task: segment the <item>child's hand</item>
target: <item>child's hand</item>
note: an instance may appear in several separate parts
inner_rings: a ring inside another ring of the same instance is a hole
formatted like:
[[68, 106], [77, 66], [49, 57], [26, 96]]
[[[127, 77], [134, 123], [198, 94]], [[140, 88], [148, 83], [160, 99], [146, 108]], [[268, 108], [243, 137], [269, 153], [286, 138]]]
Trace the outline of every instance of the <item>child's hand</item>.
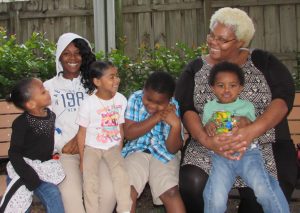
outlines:
[[204, 128], [206, 132], [209, 136], [215, 136], [216, 134], [216, 132], [217, 128], [215, 123], [210, 121], [211, 122], [207, 122], [205, 126], [204, 127]]
[[83, 171], [83, 162], [84, 161], [80, 160], [80, 166], [79, 164], [80, 170], [82, 173]]
[[180, 125], [180, 120], [178, 116], [177, 116], [175, 112], [176, 108], [173, 104], [169, 104], [163, 111], [161, 111], [162, 120], [164, 121], [171, 126]]
[[62, 150], [62, 153], [69, 154], [73, 154], [71, 155], [77, 154], [79, 153], [78, 144], [76, 138], [76, 136], [72, 138], [69, 142], [65, 144]]
[[151, 115], [156, 121], [157, 122], [158, 122], [162, 121], [163, 117], [163, 111], [159, 111], [155, 112], [155, 113]]
[[234, 119], [237, 121], [236, 126], [240, 128], [246, 127], [247, 126], [251, 124], [252, 123], [251, 120], [250, 121], [247, 117], [243, 116], [234, 116]]

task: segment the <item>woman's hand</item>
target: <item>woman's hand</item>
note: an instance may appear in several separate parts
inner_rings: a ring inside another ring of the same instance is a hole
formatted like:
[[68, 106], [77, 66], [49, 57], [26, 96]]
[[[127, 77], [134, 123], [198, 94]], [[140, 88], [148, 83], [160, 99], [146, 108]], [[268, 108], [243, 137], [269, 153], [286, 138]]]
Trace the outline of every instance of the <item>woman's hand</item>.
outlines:
[[242, 139], [241, 136], [232, 134], [233, 133], [223, 133], [214, 136], [210, 136], [209, 135], [207, 144], [210, 144], [207, 148], [224, 157], [231, 160], [239, 160], [245, 152], [247, 145]]
[[252, 122], [250, 119], [245, 116], [234, 116], [234, 119], [237, 121], [236, 126], [240, 128], [245, 127], [251, 124]]
[[205, 130], [208, 135], [208, 136], [212, 136], [216, 135], [217, 128], [215, 123], [210, 121], [209, 123], [208, 121], [204, 127]]
[[74, 155], [75, 154], [79, 154], [78, 144], [77, 141], [76, 136], [74, 137], [67, 143], [65, 145], [62, 150], [62, 153], [66, 154], [70, 154]]
[[251, 125], [249, 125], [243, 128], [235, 128], [230, 132], [232, 133], [228, 135], [224, 138], [220, 138], [226, 141], [228, 140], [232, 142], [227, 143], [225, 142], [221, 149], [224, 153], [224, 155], [228, 157], [226, 158], [232, 159], [232, 155], [235, 154], [234, 157], [235, 160], [240, 160], [246, 150], [250, 145], [255, 138], [252, 136], [251, 132]]
[[[238, 134], [234, 134], [236, 130], [233, 131], [233, 133], [224, 133], [212, 136], [209, 136], [202, 125], [202, 121], [198, 114], [193, 111], [188, 111], [184, 113], [183, 121], [186, 128], [190, 133], [192, 137], [208, 149], [213, 151], [218, 154], [226, 158], [234, 160], [238, 160], [244, 153], [247, 147], [247, 142], [243, 141], [241, 136]], [[238, 156], [233, 156], [234, 152], [238, 152], [241, 154]]]

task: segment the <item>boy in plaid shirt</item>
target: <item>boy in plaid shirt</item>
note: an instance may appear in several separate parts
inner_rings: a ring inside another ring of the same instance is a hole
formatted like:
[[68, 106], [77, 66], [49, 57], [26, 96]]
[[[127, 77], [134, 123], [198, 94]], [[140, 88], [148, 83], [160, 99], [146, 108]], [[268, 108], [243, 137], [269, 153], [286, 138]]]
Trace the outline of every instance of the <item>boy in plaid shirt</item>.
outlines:
[[150, 75], [146, 82], [143, 90], [136, 91], [129, 98], [125, 115], [124, 135], [128, 141], [122, 151], [122, 153], [125, 158], [125, 165], [128, 172], [131, 189], [131, 196], [133, 203], [131, 211], [135, 213], [136, 201], [142, 192], [147, 182], [149, 182], [154, 204], [159, 205], [163, 204], [168, 212], [176, 213], [179, 212], [186, 212], [178, 188], [178, 180], [180, 159], [179, 154], [176, 154], [181, 148], [183, 144], [182, 127], [179, 115], [179, 109], [177, 101], [172, 97], [175, 89], [175, 81], [168, 73], [157, 71]]

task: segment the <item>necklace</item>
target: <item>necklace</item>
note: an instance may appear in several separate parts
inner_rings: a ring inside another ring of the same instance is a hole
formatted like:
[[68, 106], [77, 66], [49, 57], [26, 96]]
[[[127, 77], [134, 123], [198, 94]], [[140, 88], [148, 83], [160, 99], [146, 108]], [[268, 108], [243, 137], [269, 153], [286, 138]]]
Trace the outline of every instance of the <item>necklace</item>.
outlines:
[[[105, 110], [107, 110], [112, 109], [110, 110], [116, 112], [117, 110], [116, 111], [115, 100], [115, 96], [111, 99], [105, 101], [110, 103], [108, 105], [105, 105], [104, 103], [102, 98], [101, 100], [101, 98], [97, 96], [100, 104], [103, 108]], [[112, 105], [110, 104], [111, 100], [112, 100]]]

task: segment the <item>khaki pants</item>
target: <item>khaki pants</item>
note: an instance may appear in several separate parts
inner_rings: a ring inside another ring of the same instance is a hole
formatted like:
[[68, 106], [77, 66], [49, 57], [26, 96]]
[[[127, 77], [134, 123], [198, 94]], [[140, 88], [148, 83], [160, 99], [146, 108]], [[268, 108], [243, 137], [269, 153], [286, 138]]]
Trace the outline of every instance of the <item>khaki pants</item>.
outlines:
[[[82, 189], [83, 187], [82, 174], [79, 168], [79, 155], [61, 154], [60, 159], [61, 162], [66, 175], [66, 177], [63, 182], [59, 184], [59, 188], [61, 192], [64, 206], [66, 213], [85, 213], [83, 201], [83, 193]], [[110, 178], [111, 176], [108, 167], [104, 161], [101, 161], [98, 168], [99, 172], [99, 190], [98, 201], [99, 207], [101, 213], [112, 213], [116, 203], [114, 191], [112, 190], [113, 186]]]
[[104, 160], [108, 166], [110, 171], [111, 176], [107, 175], [107, 177], [111, 177], [115, 194], [117, 201], [117, 212], [121, 212], [130, 211], [131, 205], [132, 204], [130, 196], [130, 187], [129, 183], [128, 176], [124, 168], [124, 160], [121, 154], [120, 150], [118, 146], [113, 147], [108, 150], [97, 149], [85, 145], [83, 161], [83, 181], [84, 201], [87, 213], [95, 212], [96, 213], [103, 211], [99, 207], [97, 198], [99, 191], [99, 173], [98, 169], [99, 167], [99, 163]]
[[178, 185], [179, 177], [180, 152], [179, 154], [178, 152], [174, 159], [165, 164], [155, 158], [150, 154], [142, 152], [136, 152], [131, 154], [125, 158], [125, 166], [128, 173], [130, 183], [136, 190], [139, 196], [141, 195], [147, 182], [149, 182], [153, 199], [153, 203], [157, 205], [161, 205], [162, 203], [159, 197], [161, 195], [169, 189], [173, 187]]

